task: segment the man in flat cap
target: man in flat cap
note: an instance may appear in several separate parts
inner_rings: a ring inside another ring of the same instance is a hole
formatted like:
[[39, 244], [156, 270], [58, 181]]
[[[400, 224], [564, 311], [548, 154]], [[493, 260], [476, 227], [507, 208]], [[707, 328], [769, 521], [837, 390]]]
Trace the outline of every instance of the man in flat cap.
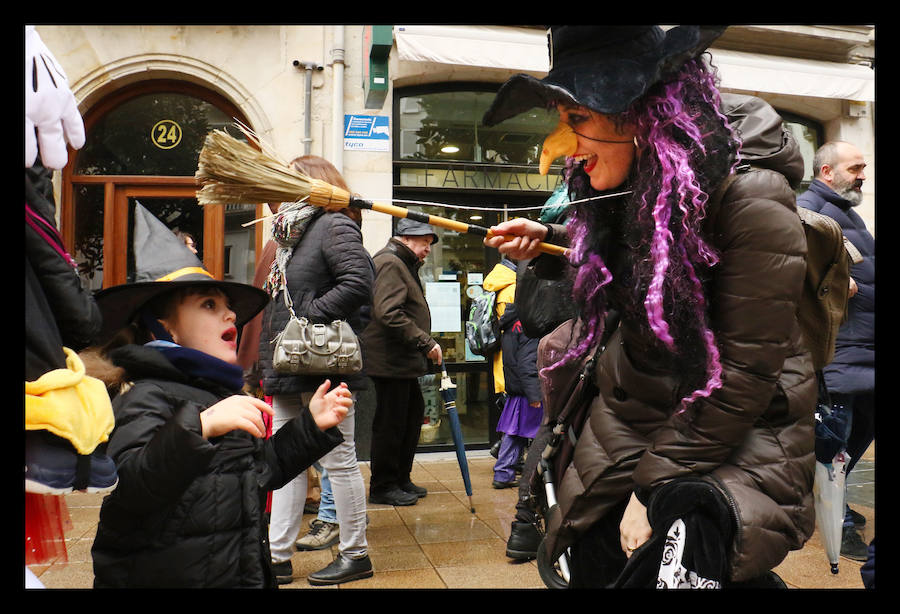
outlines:
[[414, 504], [428, 492], [410, 481], [410, 474], [424, 416], [424, 401], [418, 379], [428, 371], [428, 360], [442, 364], [442, 348], [431, 335], [431, 315], [418, 274], [420, 268], [438, 237], [432, 226], [403, 217], [398, 223], [395, 234], [373, 258], [376, 270], [372, 319], [361, 337], [366, 372], [374, 382], [377, 398], [372, 435], [371, 458], [370, 503], [407, 506]]

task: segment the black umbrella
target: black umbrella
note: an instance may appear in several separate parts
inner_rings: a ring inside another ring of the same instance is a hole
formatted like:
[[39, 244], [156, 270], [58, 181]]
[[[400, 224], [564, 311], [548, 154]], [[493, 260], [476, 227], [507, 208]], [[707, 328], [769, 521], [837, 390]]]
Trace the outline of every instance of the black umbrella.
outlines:
[[462, 432], [456, 405], [456, 386], [450, 378], [446, 370], [446, 365], [441, 363], [442, 374], [440, 391], [444, 402], [444, 408], [448, 415], [452, 435], [456, 449], [456, 453], [470, 506], [470, 512], [476, 513], [472, 502], [472, 489]]

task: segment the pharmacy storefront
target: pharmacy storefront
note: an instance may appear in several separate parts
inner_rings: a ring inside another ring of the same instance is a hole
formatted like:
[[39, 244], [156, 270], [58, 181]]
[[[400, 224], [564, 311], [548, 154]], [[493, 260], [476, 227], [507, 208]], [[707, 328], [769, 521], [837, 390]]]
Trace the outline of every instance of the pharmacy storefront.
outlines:
[[[545, 110], [536, 110], [488, 129], [480, 121], [494, 97], [497, 86], [458, 83], [396, 89], [393, 98], [393, 192], [396, 205], [486, 228], [508, 217], [527, 215], [535, 217], [561, 180], [558, 165], [544, 177], [536, 171], [543, 140], [557, 121]], [[495, 394], [492, 360], [470, 353], [465, 341], [465, 322], [473, 299], [483, 292], [483, 282], [500, 259], [498, 251], [486, 248], [479, 236], [437, 228], [440, 237], [419, 273], [432, 312], [432, 333], [442, 347], [448, 371], [457, 386], [457, 406], [467, 447], [484, 447], [499, 437], [494, 431], [502, 407]], [[451, 446], [452, 440], [439, 390], [439, 376], [431, 374], [422, 379], [427, 414], [420, 441], [423, 450]]]

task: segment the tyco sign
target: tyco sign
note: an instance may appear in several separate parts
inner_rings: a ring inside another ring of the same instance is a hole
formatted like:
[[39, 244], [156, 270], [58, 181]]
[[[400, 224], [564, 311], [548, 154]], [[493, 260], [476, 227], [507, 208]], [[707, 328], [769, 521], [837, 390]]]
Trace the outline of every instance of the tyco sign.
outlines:
[[390, 150], [389, 116], [353, 115], [345, 115], [344, 138], [344, 150], [373, 151], [386, 152]]

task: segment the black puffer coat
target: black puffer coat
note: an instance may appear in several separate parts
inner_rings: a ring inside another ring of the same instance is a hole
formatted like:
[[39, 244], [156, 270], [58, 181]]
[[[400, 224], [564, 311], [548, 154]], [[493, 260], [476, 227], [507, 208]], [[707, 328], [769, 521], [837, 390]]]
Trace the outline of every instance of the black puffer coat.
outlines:
[[[358, 336], [364, 328], [371, 304], [374, 281], [374, 266], [371, 258], [363, 245], [360, 228], [353, 220], [341, 213], [324, 213], [312, 221], [306, 229], [287, 266], [286, 277], [295, 312], [298, 317], [306, 317], [311, 323], [329, 323], [335, 320], [346, 320]], [[267, 307], [262, 316], [262, 329], [259, 342], [259, 358], [264, 390], [267, 395], [280, 395], [298, 392], [315, 391], [325, 378], [318, 376], [299, 376], [276, 373], [272, 365], [273, 347], [272, 342], [288, 322], [290, 315], [280, 293]], [[364, 389], [366, 385], [364, 373], [339, 377], [352, 390]]]
[[646, 506], [657, 487], [682, 477], [700, 477], [718, 486], [732, 508], [737, 530], [729, 558], [729, 580], [743, 582], [777, 566], [790, 550], [799, 549], [814, 531], [813, 503], [814, 447], [813, 414], [817, 390], [810, 355], [803, 345], [796, 315], [805, 273], [806, 240], [796, 209], [792, 186], [802, 175], [802, 158], [790, 134], [783, 130], [781, 119], [764, 101], [749, 97], [723, 97], [731, 120], [742, 134], [744, 159], [760, 169], [739, 174], [718, 205], [708, 211], [704, 232], [721, 256], [713, 270], [708, 302], [723, 369], [723, 386], [682, 414], [674, 412], [684, 391], [672, 370], [660, 369], [648, 356], [654, 341], [646, 339], [625, 318], [597, 361], [596, 376], [599, 392], [559, 487], [560, 515], [549, 524], [549, 552], [555, 556], [615, 506], [636, 492]]
[[102, 323], [101, 314], [90, 292], [84, 288], [74, 267], [68, 262], [55, 225], [55, 209], [51, 182], [52, 172], [37, 164], [25, 170], [25, 204], [32, 210], [34, 227], [27, 222], [29, 214], [26, 210], [25, 242], [25, 381], [34, 381], [49, 370], [66, 368], [66, 359], [61, 347], [65, 346], [77, 352], [89, 345], [100, 331]]
[[502, 332], [501, 345], [503, 360], [504, 383], [505, 391], [509, 396], [521, 396], [527, 398], [530, 403], [536, 403], [542, 401], [542, 396], [537, 366], [539, 339], [529, 337], [524, 333], [522, 324], [519, 320], [515, 304], [508, 304], [499, 320], [500, 327]]
[[104, 499], [92, 552], [96, 588], [113, 587], [267, 588], [275, 586], [271, 575], [267, 525], [264, 515], [267, 491], [281, 487], [343, 440], [336, 427], [322, 432], [307, 412], [287, 424], [268, 440], [256, 438], [240, 429], [209, 440], [202, 438], [199, 412], [234, 393], [205, 380], [189, 379], [156, 350], [130, 344], [111, 353], [114, 366], [125, 369], [130, 387], [113, 400], [116, 422], [107, 451], [116, 463], [119, 477], [118, 488]]

